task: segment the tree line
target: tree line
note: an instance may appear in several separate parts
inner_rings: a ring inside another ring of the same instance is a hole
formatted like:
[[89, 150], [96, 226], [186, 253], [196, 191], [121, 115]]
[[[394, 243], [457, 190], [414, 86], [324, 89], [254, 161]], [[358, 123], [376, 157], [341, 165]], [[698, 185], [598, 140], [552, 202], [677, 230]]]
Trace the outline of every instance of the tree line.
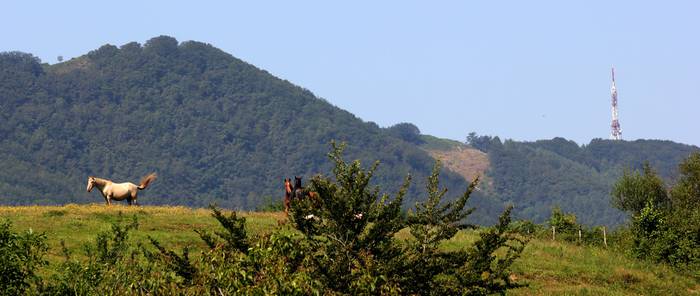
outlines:
[[493, 181], [493, 191], [490, 195], [502, 202], [515, 204], [514, 216], [520, 219], [526, 219], [538, 223], [543, 223], [549, 218], [552, 207], [558, 206], [565, 211], [574, 213], [582, 224], [617, 226], [623, 225], [628, 219], [626, 215], [610, 203], [610, 196], [615, 182], [625, 171], [642, 169], [645, 163], [654, 167], [665, 182], [670, 182], [678, 178], [677, 164], [692, 153], [699, 151], [698, 147], [660, 140], [619, 141], [595, 139], [586, 145], [580, 146], [575, 142], [560, 138], [530, 142], [522, 142], [510, 140], [501, 141], [498, 137], [482, 136], [472, 133], [467, 138], [467, 143], [476, 148], [489, 154], [490, 168], [487, 174]]

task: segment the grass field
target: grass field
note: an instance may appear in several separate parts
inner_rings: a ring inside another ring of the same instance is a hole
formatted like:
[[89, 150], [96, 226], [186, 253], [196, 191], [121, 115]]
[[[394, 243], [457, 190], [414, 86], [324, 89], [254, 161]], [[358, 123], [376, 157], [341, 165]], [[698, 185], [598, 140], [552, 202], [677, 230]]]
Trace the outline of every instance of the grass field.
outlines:
[[[512, 295], [700, 295], [700, 283], [691, 277], [680, 274], [665, 266], [653, 264], [632, 259], [620, 252], [594, 247], [581, 246], [548, 240], [533, 239], [529, 243], [522, 256], [513, 267], [513, 276], [519, 281], [529, 283], [529, 287], [513, 290]], [[0, 207], [0, 217], [11, 220], [15, 231], [45, 232], [50, 246], [49, 257], [50, 264], [42, 273], [49, 273], [62, 261], [60, 241], [64, 240], [67, 246], [76, 255], [80, 255], [81, 246], [92, 241], [97, 233], [109, 229], [111, 224], [119, 219], [120, 213], [125, 220], [136, 215], [140, 226], [131, 236], [131, 240], [146, 242], [149, 235], [169, 248], [180, 249], [185, 246], [191, 246], [194, 254], [206, 247], [193, 229], [215, 230], [219, 227], [217, 221], [212, 218], [208, 209], [192, 209], [184, 207], [129, 207], [117, 205], [110, 207], [95, 204], [88, 205]], [[246, 218], [249, 233], [259, 233], [282, 228], [289, 229], [289, 225], [282, 225], [286, 219], [283, 213], [242, 212]], [[442, 247], [448, 249], [469, 246], [479, 235], [474, 231], [463, 231]], [[397, 235], [399, 239], [408, 238], [409, 234], [404, 230]]]

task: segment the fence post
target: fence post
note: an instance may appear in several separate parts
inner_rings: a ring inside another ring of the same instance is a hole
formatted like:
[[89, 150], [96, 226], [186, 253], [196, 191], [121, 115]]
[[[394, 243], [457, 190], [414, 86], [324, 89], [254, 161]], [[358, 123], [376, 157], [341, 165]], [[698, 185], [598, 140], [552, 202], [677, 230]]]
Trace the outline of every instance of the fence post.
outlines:
[[608, 246], [607, 243], [606, 231], [606, 227], [604, 225], [602, 230], [603, 230], [604, 246], [606, 247]]
[[582, 232], [581, 228], [579, 228], [578, 233], [579, 243], [582, 243]]
[[554, 242], [556, 234], [555, 226], [552, 226], [552, 239]]

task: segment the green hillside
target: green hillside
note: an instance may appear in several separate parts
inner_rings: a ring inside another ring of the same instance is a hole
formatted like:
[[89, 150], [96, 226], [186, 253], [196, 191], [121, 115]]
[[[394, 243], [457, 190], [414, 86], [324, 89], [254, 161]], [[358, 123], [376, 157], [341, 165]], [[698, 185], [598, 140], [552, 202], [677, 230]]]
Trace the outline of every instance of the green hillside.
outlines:
[[[85, 193], [86, 176], [93, 175], [119, 181], [136, 182], [142, 176], [155, 170], [160, 178], [139, 197], [140, 203], [203, 206], [213, 203], [229, 208], [252, 209], [264, 203], [282, 199], [284, 177], [302, 176], [307, 180], [314, 174], [331, 171], [326, 156], [331, 140], [348, 142], [347, 156], [364, 162], [381, 161], [376, 182], [389, 191], [397, 189], [408, 173], [415, 177], [407, 198], [409, 206], [421, 193], [434, 161], [426, 152], [371, 122], [365, 122], [317, 97], [307, 90], [275, 77], [208, 44], [190, 41], [181, 43], [171, 37], [161, 36], [148, 41], [143, 45], [133, 42], [120, 46], [106, 45], [83, 56], [53, 65], [44, 64], [29, 54], [14, 52], [0, 54], [0, 151], [0, 204], [52, 204], [98, 202], [103, 200], [97, 193]], [[445, 183], [451, 188], [466, 188], [466, 182], [456, 174], [444, 171]]]
[[502, 142], [497, 138], [483, 136], [470, 139], [473, 146], [488, 153], [490, 165], [486, 174], [493, 182], [493, 196], [501, 201], [515, 205], [514, 213], [516, 217], [530, 219], [540, 223], [549, 217], [552, 207], [557, 206], [568, 212], [573, 212], [583, 223], [591, 225], [620, 225], [625, 219], [625, 215], [610, 205], [610, 194], [613, 183], [621, 176], [625, 169], [639, 170], [646, 161], [664, 178], [673, 182], [677, 176], [677, 165], [692, 152], [700, 149], [694, 146], [659, 140], [618, 141], [594, 139], [588, 145], [580, 146], [574, 142], [561, 138], [531, 142], [520, 142], [509, 140]]

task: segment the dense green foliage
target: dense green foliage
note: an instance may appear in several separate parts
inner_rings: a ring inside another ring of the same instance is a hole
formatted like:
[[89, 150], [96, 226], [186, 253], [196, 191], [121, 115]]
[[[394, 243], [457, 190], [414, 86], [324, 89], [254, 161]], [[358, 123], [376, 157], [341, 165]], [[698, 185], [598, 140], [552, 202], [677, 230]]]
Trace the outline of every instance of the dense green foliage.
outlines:
[[612, 196], [612, 204], [617, 208], [624, 211], [629, 212], [634, 216], [638, 216], [649, 202], [655, 208], [667, 208], [671, 204], [663, 181], [648, 163], [643, 166], [643, 173], [640, 174], [638, 171], [632, 172], [625, 170], [622, 176], [613, 187]]
[[405, 141], [408, 142], [419, 145], [425, 143], [421, 136], [420, 131], [414, 124], [408, 123], [399, 123], [387, 128], [387, 132], [392, 135]]
[[572, 235], [580, 229], [580, 225], [577, 223], [575, 214], [569, 213], [564, 213], [556, 206], [552, 211], [551, 215], [547, 222], [550, 227], [554, 227], [557, 233], [561, 234]]
[[[626, 174], [617, 182], [615, 193], [619, 194], [616, 199], [622, 201], [614, 204], [619, 208], [629, 213], [632, 217], [631, 228], [631, 233], [633, 237], [632, 252], [636, 256], [660, 262], [666, 262], [676, 267], [693, 271], [695, 276], [700, 278], [700, 209], [698, 205], [700, 201], [700, 153], [695, 152], [679, 165], [680, 178], [667, 193], [665, 185], [649, 167], [645, 167], [643, 173]], [[645, 203], [643, 207], [639, 210], [639, 202]]]
[[[400, 208], [411, 178], [406, 178], [405, 185], [393, 196], [379, 194], [379, 189], [371, 186], [370, 181], [376, 169], [376, 163], [368, 170], [362, 170], [359, 160], [348, 164], [341, 157], [342, 147], [335, 146], [329, 156], [335, 162], [334, 179], [316, 175], [312, 180], [309, 190], [319, 197], [293, 202], [292, 218], [294, 224], [314, 250], [312, 264], [322, 282], [328, 283], [333, 291], [355, 295], [364, 294], [393, 293], [429, 295], [482, 294], [503, 292], [507, 289], [517, 287], [509, 278], [508, 268], [523, 250], [524, 244], [510, 229], [510, 209], [504, 213], [495, 227], [482, 233], [482, 238], [471, 247], [450, 252], [438, 250], [439, 244], [453, 238], [458, 230], [465, 227], [464, 220], [474, 209], [464, 209], [476, 184], [476, 180], [458, 199], [450, 202], [443, 199], [447, 189], [439, 189], [439, 163], [435, 166], [427, 184], [428, 199], [416, 204], [415, 211], [403, 216]], [[408, 227], [414, 239], [405, 244], [400, 244], [392, 237], [404, 227]], [[506, 255], [496, 256], [496, 251], [504, 251]]]
[[[47, 278], [37, 278], [28, 294], [51, 295], [116, 295], [139, 294], [218, 295], [470, 295], [504, 294], [508, 289], [523, 286], [513, 280], [511, 266], [523, 251], [526, 242], [511, 229], [510, 208], [502, 214], [496, 226], [484, 229], [473, 245], [461, 247], [457, 250], [439, 250], [438, 246], [456, 235], [458, 229], [465, 227], [464, 220], [473, 210], [465, 207], [476, 182], [453, 202], [443, 200], [446, 190], [439, 188], [439, 163], [435, 166], [427, 184], [429, 196], [426, 202], [419, 202], [414, 213], [402, 215], [401, 205], [409, 184], [409, 177], [394, 198], [379, 193], [379, 189], [370, 182], [376, 170], [376, 164], [368, 170], [363, 169], [359, 161], [348, 163], [341, 158], [343, 147], [334, 146], [330, 156], [335, 164], [333, 177], [315, 176], [308, 191], [313, 197], [293, 200], [291, 222], [296, 231], [290, 232], [282, 228], [267, 234], [249, 235], [245, 218], [237, 216], [235, 211], [228, 216], [213, 206], [211, 215], [219, 222], [221, 229], [212, 233], [206, 229], [196, 231], [209, 248], [196, 259], [190, 258], [187, 247], [180, 253], [163, 247], [157, 240], [150, 238], [150, 246], [132, 243], [129, 235], [140, 227], [135, 217], [130, 223], [121, 217], [109, 230], [98, 234], [94, 242], [85, 247], [86, 260], [75, 259], [64, 246], [65, 261], [57, 273]], [[407, 226], [416, 239], [403, 242], [396, 239], [395, 234]], [[3, 248], [11, 244], [1, 240]]]
[[[316, 97], [309, 91], [277, 78], [210, 45], [192, 41], [180, 43], [170, 37], [160, 36], [143, 44], [129, 43], [120, 47], [106, 45], [83, 56], [53, 65], [40, 64], [38, 59], [28, 54], [13, 52], [0, 54], [0, 163], [0, 204], [47, 204], [97, 202], [103, 200], [95, 193], [89, 194], [83, 191], [88, 174], [120, 181], [136, 181], [148, 172], [156, 171], [161, 177], [138, 198], [144, 204], [173, 204], [204, 206], [214, 202], [228, 208], [253, 209], [269, 202], [268, 198], [281, 199], [284, 191], [282, 179], [296, 175], [308, 179], [313, 172], [329, 170], [331, 165], [322, 157], [330, 140], [347, 141], [347, 155], [365, 161], [380, 160], [379, 176], [374, 182], [389, 190], [399, 188], [408, 172], [416, 177], [418, 186], [411, 186], [405, 200], [415, 201], [422, 193], [433, 160], [427, 153], [408, 142], [413, 139], [380, 128], [372, 122], [364, 122], [353, 115]], [[455, 174], [443, 171], [446, 183], [453, 188], [466, 188], [467, 182]]]
[[514, 217], [532, 220], [537, 223], [542, 223], [548, 218], [551, 207], [558, 206], [563, 210], [574, 213], [581, 223], [589, 225], [621, 225], [625, 220], [624, 214], [611, 206], [609, 197], [616, 179], [624, 174], [625, 169], [641, 169], [646, 162], [652, 167], [657, 168], [661, 179], [672, 180], [678, 176], [674, 168], [684, 158], [694, 151], [699, 151], [698, 147], [656, 140], [618, 141], [594, 139], [588, 145], [580, 146], [573, 142], [560, 138], [530, 142], [520, 142], [508, 140], [502, 143], [498, 137], [478, 136], [472, 133], [467, 137], [467, 143], [488, 153], [491, 165], [487, 174], [493, 181], [493, 191], [491, 195], [506, 203], [515, 204]]
[[13, 232], [9, 221], [2, 221], [0, 224], [0, 295], [17, 295], [21, 294], [37, 280], [36, 270], [39, 266], [47, 264], [43, 257], [48, 249], [45, 235], [31, 232], [31, 231], [21, 234]]

